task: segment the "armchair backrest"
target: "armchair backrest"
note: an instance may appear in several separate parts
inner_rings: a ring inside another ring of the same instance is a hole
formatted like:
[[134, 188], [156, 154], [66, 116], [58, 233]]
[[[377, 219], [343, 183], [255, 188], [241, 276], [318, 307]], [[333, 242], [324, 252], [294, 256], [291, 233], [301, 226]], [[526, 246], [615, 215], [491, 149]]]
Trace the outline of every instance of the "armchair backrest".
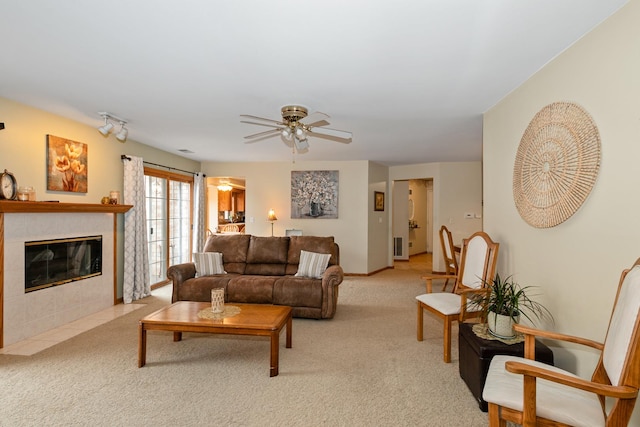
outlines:
[[464, 289], [478, 289], [483, 287], [492, 281], [495, 274], [499, 244], [492, 241], [488, 234], [481, 232], [476, 232], [468, 238], [463, 240], [463, 243], [459, 267], [458, 278], [453, 292], [458, 292]]
[[[608, 329], [599, 365], [603, 367], [610, 382], [615, 385], [625, 385], [638, 388], [640, 381], [640, 259], [638, 259], [632, 268], [624, 271], [621, 278], [614, 307]], [[593, 381], [598, 381], [598, 368], [594, 374]]]

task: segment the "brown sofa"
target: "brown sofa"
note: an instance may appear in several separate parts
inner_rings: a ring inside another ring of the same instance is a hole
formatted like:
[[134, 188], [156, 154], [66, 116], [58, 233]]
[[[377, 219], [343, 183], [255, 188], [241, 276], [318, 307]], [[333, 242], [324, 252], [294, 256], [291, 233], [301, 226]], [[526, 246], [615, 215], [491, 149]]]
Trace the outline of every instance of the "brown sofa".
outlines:
[[[206, 302], [211, 300], [211, 288], [225, 288], [225, 301], [231, 303], [249, 303], [270, 304], [291, 306], [294, 317], [321, 319], [333, 318], [336, 310], [339, 284], [343, 281], [343, 271], [339, 264], [339, 248], [332, 237], [302, 236], [278, 237], [262, 237], [243, 234], [233, 235], [211, 235], [205, 244], [204, 252], [221, 252], [225, 274], [219, 274], [197, 277], [195, 263], [187, 263], [171, 266], [167, 272], [167, 277], [173, 281], [173, 289], [172, 302], [184, 300]], [[298, 270], [301, 250], [318, 253], [331, 254], [328, 266], [321, 279], [294, 276]]]

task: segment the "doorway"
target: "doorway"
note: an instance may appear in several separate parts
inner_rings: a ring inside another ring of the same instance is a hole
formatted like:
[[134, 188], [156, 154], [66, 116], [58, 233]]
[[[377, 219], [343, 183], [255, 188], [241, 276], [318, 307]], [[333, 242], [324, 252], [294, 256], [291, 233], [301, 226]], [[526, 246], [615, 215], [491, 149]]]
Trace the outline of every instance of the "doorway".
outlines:
[[228, 225], [234, 225], [233, 230], [244, 232], [245, 226], [246, 196], [245, 181], [244, 177], [230, 177], [207, 177], [207, 206], [205, 215], [207, 219], [206, 227], [209, 233], [216, 233], [222, 231]]
[[412, 256], [433, 252], [433, 179], [427, 178], [419, 178], [419, 179], [399, 180], [393, 182], [393, 206], [392, 210], [394, 255], [394, 260], [408, 260]]
[[156, 287], [167, 283], [166, 273], [168, 266], [189, 262], [191, 251], [192, 197], [193, 177], [153, 169], [145, 168], [145, 188], [147, 227], [147, 234], [149, 261], [148, 267], [151, 287]]

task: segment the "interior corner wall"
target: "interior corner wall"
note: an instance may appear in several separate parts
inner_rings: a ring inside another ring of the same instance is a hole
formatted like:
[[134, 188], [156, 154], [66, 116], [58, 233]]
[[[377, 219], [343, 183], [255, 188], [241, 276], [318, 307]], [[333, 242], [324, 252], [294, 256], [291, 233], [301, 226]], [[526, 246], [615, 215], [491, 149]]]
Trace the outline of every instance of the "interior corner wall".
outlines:
[[[369, 161], [307, 162], [296, 160], [296, 163], [286, 162], [203, 162], [203, 172], [208, 176], [244, 177], [246, 189], [245, 196], [245, 229], [247, 234], [267, 236], [271, 236], [271, 224], [266, 220], [269, 209], [273, 208], [278, 219], [274, 224], [274, 235], [284, 236], [286, 229], [301, 229], [304, 235], [333, 236], [340, 247], [340, 263], [346, 273], [357, 274], [368, 274], [368, 220], [370, 216], [369, 173]], [[339, 175], [338, 219], [299, 218], [291, 218], [291, 172], [304, 170], [337, 170]]]
[[[367, 266], [367, 273], [375, 272], [393, 266], [393, 261], [387, 249], [390, 245], [389, 221], [390, 213], [388, 182], [388, 167], [374, 162], [369, 162], [369, 171], [368, 176], [369, 182], [368, 201], [367, 212], [369, 213], [368, 218], [368, 240], [367, 249], [368, 253]], [[385, 197], [385, 205], [383, 211], [375, 211], [374, 208], [375, 199], [374, 195], [376, 191], [384, 193]]]
[[[0, 145], [2, 152], [0, 159], [0, 170], [6, 169], [14, 174], [19, 186], [34, 186], [37, 201], [50, 200], [71, 203], [100, 203], [102, 197], [107, 196], [111, 190], [123, 191], [123, 165], [120, 156], [124, 154], [142, 157], [146, 161], [196, 172], [200, 169], [200, 163], [135, 142], [135, 126], [131, 123], [129, 139], [123, 145], [114, 136], [104, 137], [96, 130], [103, 122], [102, 118], [96, 114], [94, 127], [4, 98], [0, 98], [0, 117], [7, 127], [0, 132]], [[47, 164], [46, 138], [47, 134], [87, 144], [88, 150], [88, 193], [55, 192], [48, 191], [46, 182]], [[118, 221], [117, 239], [118, 243], [117, 254], [118, 274], [117, 297], [122, 297], [124, 250], [124, 215], [117, 215]]]
[[[640, 156], [640, 56], [637, 49], [640, 36], [640, 0], [631, 0], [628, 4], [578, 41], [486, 113], [484, 117], [484, 137], [483, 150], [485, 230], [501, 244], [497, 270], [504, 275], [512, 275], [523, 285], [537, 286], [541, 295], [538, 299], [550, 309], [555, 319], [554, 330], [603, 342], [621, 271], [631, 266], [640, 255], [638, 217], [640, 202], [638, 195], [638, 160]], [[513, 170], [517, 149], [524, 132], [536, 113], [549, 104], [560, 101], [573, 102], [583, 107], [593, 118], [601, 137], [601, 160], [598, 177], [590, 194], [581, 207], [566, 221], [552, 228], [541, 229], [530, 226], [520, 216], [513, 202]], [[596, 352], [573, 347], [553, 348], [556, 364], [584, 376], [590, 375], [598, 356]], [[633, 425], [640, 425], [640, 411], [636, 408]]]

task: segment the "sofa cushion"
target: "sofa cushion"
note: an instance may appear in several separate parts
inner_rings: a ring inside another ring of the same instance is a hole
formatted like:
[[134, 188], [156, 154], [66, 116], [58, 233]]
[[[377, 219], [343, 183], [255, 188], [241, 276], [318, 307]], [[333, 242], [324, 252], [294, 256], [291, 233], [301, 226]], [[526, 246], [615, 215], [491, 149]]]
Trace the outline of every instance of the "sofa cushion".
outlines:
[[289, 242], [289, 237], [269, 237], [251, 236], [247, 256], [247, 263], [244, 274], [267, 275], [284, 275], [286, 266]]
[[293, 307], [305, 307], [322, 308], [322, 288], [320, 279], [313, 279], [289, 276], [285, 276], [275, 281], [273, 292], [273, 304], [286, 305]]
[[215, 234], [210, 236], [205, 245], [203, 252], [218, 252], [222, 253], [224, 269], [228, 273], [232, 273], [243, 274], [245, 269], [245, 265], [247, 261], [247, 252], [251, 235], [240, 234], [236, 235], [221, 235]]
[[226, 288], [229, 281], [234, 277], [238, 276], [235, 274], [227, 274], [225, 275], [198, 277], [185, 280], [180, 286], [178, 291], [177, 300], [184, 300], [204, 302], [211, 302], [211, 289], [216, 288]]
[[273, 286], [278, 277], [266, 276], [242, 275], [236, 277], [227, 284], [227, 297], [230, 302], [244, 303], [271, 304], [273, 301]]
[[193, 260], [195, 265], [196, 271], [196, 277], [203, 276], [219, 274], [226, 274], [223, 267], [222, 258], [222, 254], [218, 252], [205, 252], [203, 253], [193, 253]]
[[324, 237], [312, 236], [290, 236], [289, 246], [287, 258], [287, 262], [286, 275], [292, 275], [296, 274], [300, 260], [300, 255], [302, 250], [309, 252], [323, 253], [331, 255], [328, 265], [334, 265], [338, 264], [338, 260], [333, 236]]
[[300, 257], [300, 261], [298, 265], [298, 270], [294, 276], [321, 279], [323, 274], [327, 267], [331, 255], [330, 253], [324, 254], [306, 251], [302, 250]]

